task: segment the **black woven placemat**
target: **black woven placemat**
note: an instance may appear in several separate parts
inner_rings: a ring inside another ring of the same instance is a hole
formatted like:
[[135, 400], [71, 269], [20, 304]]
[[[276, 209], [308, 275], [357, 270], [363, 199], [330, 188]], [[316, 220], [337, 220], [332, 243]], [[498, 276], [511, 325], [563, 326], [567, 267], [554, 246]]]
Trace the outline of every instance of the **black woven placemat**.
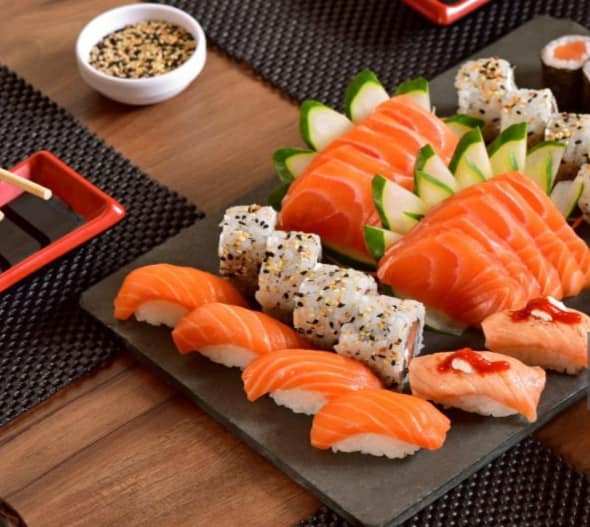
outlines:
[[403, 80], [422, 75], [431, 78], [480, 48], [490, 43], [538, 14], [570, 18], [582, 24], [590, 25], [590, 3], [586, 1], [564, 0], [495, 0], [452, 26], [443, 28], [434, 25], [397, 0], [163, 0], [194, 15], [203, 26], [209, 40], [233, 58], [249, 65], [262, 77], [297, 100], [311, 98], [320, 100], [335, 107], [341, 107], [345, 87], [354, 74], [365, 68], [373, 69], [385, 85], [391, 89]]
[[[461, 483], [441, 498], [404, 523], [399, 527], [590, 527], [590, 479], [574, 470], [569, 464], [532, 439], [526, 439]], [[324, 506], [317, 514], [299, 523], [297, 527], [348, 527], [347, 523]]]
[[117, 199], [126, 207], [127, 217], [115, 227], [4, 293], [0, 294], [0, 425], [4, 424], [74, 380], [108, 360], [123, 347], [113, 335], [78, 307], [78, 295], [92, 284], [191, 224], [200, 216], [197, 210], [183, 198], [148, 177], [57, 105], [37, 91], [4, 66], [0, 66], [0, 166], [10, 167], [39, 150], [49, 150], [92, 182]]

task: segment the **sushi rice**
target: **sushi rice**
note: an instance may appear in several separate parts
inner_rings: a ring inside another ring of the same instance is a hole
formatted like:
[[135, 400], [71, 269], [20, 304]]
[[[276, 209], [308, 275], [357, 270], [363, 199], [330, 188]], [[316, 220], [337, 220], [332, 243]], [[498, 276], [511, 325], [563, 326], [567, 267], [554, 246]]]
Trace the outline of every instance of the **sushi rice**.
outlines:
[[274, 231], [277, 221], [277, 213], [272, 207], [253, 204], [228, 208], [220, 225], [222, 229], [219, 240], [218, 253], [220, 260], [220, 275], [231, 278], [244, 293], [250, 295], [254, 294], [258, 281], [258, 273], [264, 257], [267, 239]]
[[377, 295], [377, 285], [373, 277], [360, 271], [327, 264], [318, 264], [302, 282], [297, 295], [296, 306], [293, 316], [293, 322], [296, 329], [308, 340], [322, 349], [329, 349], [338, 341], [341, 326], [354, 320], [359, 308], [359, 302], [366, 295]]
[[557, 178], [558, 180], [573, 179], [582, 165], [590, 161], [590, 115], [586, 114], [566, 113], [561, 113], [553, 115], [548, 122], [545, 134], [545, 139], [549, 141], [559, 141], [566, 144], [566, 146]]
[[321, 241], [318, 235], [299, 232], [276, 231], [267, 238], [265, 256], [259, 274], [258, 289], [255, 296], [263, 311], [285, 322], [292, 322], [292, 314], [295, 307], [295, 295], [298, 291], [301, 283], [309, 272], [314, 269], [321, 259], [322, 253]]
[[486, 140], [492, 139], [499, 132], [502, 110], [502, 101], [507, 94], [517, 89], [511, 64], [505, 60], [497, 57], [491, 57], [469, 61], [461, 66], [455, 80], [455, 86], [458, 92], [458, 112], [478, 118], [485, 122], [483, 133]]
[[424, 304], [411, 300], [403, 300], [388, 296], [381, 295], [377, 296], [366, 296], [360, 299], [358, 313], [353, 321], [342, 326], [338, 344], [334, 347], [337, 353], [351, 357], [367, 365], [380, 377], [386, 386], [401, 389], [407, 375], [409, 362], [421, 351], [422, 346], [425, 312]]
[[551, 116], [558, 112], [557, 103], [550, 89], [537, 90], [531, 89], [518, 89], [507, 94], [504, 98], [502, 107], [500, 128], [503, 130], [514, 124], [527, 122], [528, 146], [532, 146], [544, 139], [544, 133]]

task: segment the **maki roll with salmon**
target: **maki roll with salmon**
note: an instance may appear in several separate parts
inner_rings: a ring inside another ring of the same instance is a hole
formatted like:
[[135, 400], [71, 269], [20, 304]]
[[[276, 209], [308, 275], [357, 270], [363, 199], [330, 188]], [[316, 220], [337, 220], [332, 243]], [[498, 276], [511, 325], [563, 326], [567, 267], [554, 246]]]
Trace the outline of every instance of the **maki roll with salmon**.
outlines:
[[528, 146], [532, 146], [540, 142], [544, 139], [545, 130], [550, 119], [558, 110], [557, 103], [553, 94], [550, 89], [535, 90], [533, 89], [518, 89], [507, 94], [503, 100], [500, 125], [501, 131], [514, 124], [525, 122], [527, 125], [527, 132], [528, 136], [527, 140]]
[[588, 332], [590, 328], [590, 317], [583, 313], [566, 307], [563, 303], [549, 297], [542, 297], [530, 301], [524, 309], [513, 311], [501, 311], [486, 318], [481, 324], [486, 340], [486, 347], [497, 352], [512, 356], [528, 364], [571, 374], [577, 373], [588, 366]]
[[407, 374], [409, 362], [421, 351], [424, 325], [425, 309], [422, 303], [410, 300], [404, 300], [382, 295], [377, 296], [366, 296], [359, 300], [359, 308], [354, 320], [342, 326], [338, 343], [335, 347], [337, 353], [351, 357], [367, 365], [381, 378], [386, 386], [401, 389]]
[[542, 50], [541, 57], [544, 86], [552, 90], [562, 111], [582, 111], [582, 97], [583, 77], [582, 70], [583, 66], [590, 58], [590, 37], [579, 35], [567, 35], [549, 42]]
[[295, 307], [295, 296], [302, 282], [310, 271], [315, 268], [322, 256], [321, 240], [319, 235], [292, 231], [276, 231], [267, 239], [265, 255], [259, 272], [258, 289], [255, 296], [264, 311], [275, 317], [287, 322], [292, 322], [292, 313]]
[[586, 114], [568, 113], [558, 113], [549, 119], [545, 133], [545, 139], [548, 141], [559, 141], [566, 145], [557, 177], [558, 180], [573, 179], [582, 165], [590, 161], [590, 115]]
[[226, 210], [220, 226], [222, 230], [219, 240], [218, 253], [220, 261], [220, 274], [231, 279], [240, 289], [244, 294], [253, 295], [257, 288], [259, 270], [264, 258], [267, 238], [274, 232], [277, 221], [277, 213], [271, 206], [252, 205], [231, 207]]
[[459, 408], [469, 412], [498, 417], [521, 414], [530, 422], [536, 421], [538, 403], [546, 382], [546, 374], [542, 368], [527, 366], [515, 358], [491, 352], [475, 351], [469, 348], [451, 352], [436, 353], [417, 358], [410, 364], [410, 382], [413, 395], [450, 407]]
[[503, 59], [496, 57], [491, 57], [469, 61], [462, 65], [457, 74], [455, 81], [455, 87], [458, 92], [458, 113], [468, 115], [484, 121], [483, 134], [487, 141], [492, 139], [499, 133], [502, 110], [502, 102], [506, 95], [517, 88], [514, 78], [513, 68], [510, 63]]
[[377, 295], [377, 285], [374, 279], [368, 274], [352, 269], [326, 264], [320, 264], [304, 279], [297, 294], [296, 306], [293, 315], [294, 327], [308, 340], [321, 349], [330, 349], [338, 340], [342, 326], [354, 320], [357, 315], [363, 295]]

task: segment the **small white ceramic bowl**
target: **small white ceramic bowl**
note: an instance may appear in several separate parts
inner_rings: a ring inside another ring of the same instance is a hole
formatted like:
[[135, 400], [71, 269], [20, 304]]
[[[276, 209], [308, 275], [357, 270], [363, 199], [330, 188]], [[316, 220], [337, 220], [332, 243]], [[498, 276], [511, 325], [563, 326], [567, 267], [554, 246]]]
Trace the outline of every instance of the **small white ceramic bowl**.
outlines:
[[[107, 97], [120, 102], [132, 105], [146, 105], [160, 102], [179, 94], [196, 78], [203, 68], [206, 58], [206, 41], [204, 33], [198, 22], [184, 11], [165, 5], [146, 3], [137, 3], [116, 8], [103, 13], [92, 20], [84, 27], [78, 37], [76, 45], [76, 54], [79, 72], [84, 80], [93, 88]], [[101, 72], [89, 65], [90, 50], [106, 35], [129, 24], [133, 24], [144, 20], [163, 20], [183, 27], [193, 35], [196, 41], [196, 49], [192, 56], [182, 65], [167, 73], [148, 78], [134, 79], [126, 79], [114, 77]]]

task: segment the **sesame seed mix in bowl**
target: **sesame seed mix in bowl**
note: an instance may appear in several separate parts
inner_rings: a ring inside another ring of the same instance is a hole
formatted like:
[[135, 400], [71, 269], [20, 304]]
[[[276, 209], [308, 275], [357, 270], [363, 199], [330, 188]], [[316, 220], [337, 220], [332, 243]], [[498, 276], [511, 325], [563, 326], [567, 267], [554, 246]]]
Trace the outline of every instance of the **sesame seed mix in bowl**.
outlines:
[[128, 25], [109, 34], [102, 38], [91, 50], [89, 64], [96, 69], [110, 76], [129, 79], [148, 78], [167, 73], [177, 68], [186, 62], [193, 54], [196, 48], [196, 42], [192, 34], [182, 27], [164, 21], [148, 20], [134, 24]]

